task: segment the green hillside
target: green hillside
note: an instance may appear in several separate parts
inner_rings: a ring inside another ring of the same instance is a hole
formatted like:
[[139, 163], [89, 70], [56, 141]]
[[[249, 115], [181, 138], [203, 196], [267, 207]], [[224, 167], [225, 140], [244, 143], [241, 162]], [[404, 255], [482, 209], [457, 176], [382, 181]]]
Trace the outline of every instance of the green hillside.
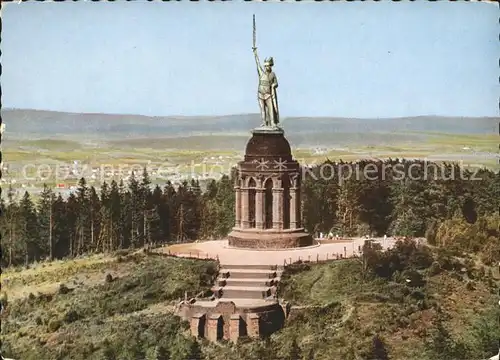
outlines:
[[159, 346], [170, 350], [174, 358], [184, 359], [198, 349], [198, 345], [189, 335], [188, 326], [172, 313], [175, 305], [187, 290], [190, 296], [208, 290], [213, 283], [216, 267], [214, 262], [167, 258], [139, 253], [124, 256], [120, 255], [111, 257], [97, 256], [64, 262], [40, 264], [27, 270], [8, 270], [2, 274], [3, 303], [6, 307], [2, 314], [2, 354], [25, 360], [36, 359], [142, 359], [153, 354]]
[[[8, 270], [2, 274], [2, 290], [11, 296], [3, 299], [5, 309], [2, 315], [2, 347], [4, 354], [19, 359], [172, 359], [176, 360], [197, 359], [229, 360], [243, 359], [268, 360], [325, 359], [421, 359], [484, 358], [495, 353], [500, 330], [495, 322], [500, 314], [496, 301], [500, 277], [494, 269], [481, 265], [472, 257], [458, 257], [445, 252], [401, 243], [394, 251], [384, 254], [373, 248], [365, 248], [365, 259], [344, 260], [321, 264], [296, 264], [286, 269], [279, 292], [292, 306], [285, 328], [263, 341], [242, 340], [237, 346], [229, 343], [211, 344], [205, 341], [199, 343], [190, 337], [187, 324], [173, 314], [175, 303], [188, 291], [195, 292], [207, 290], [214, 279], [216, 269], [214, 262], [166, 258], [154, 254], [140, 253], [90, 257], [73, 260], [39, 264], [28, 269]], [[171, 357], [160, 357], [163, 352]]]

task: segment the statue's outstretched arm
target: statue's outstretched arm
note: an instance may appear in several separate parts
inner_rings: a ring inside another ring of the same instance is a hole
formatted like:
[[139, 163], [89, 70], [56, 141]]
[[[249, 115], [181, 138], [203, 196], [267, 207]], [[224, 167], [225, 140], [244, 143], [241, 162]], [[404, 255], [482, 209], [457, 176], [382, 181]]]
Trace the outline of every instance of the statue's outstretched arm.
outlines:
[[257, 50], [256, 48], [252, 49], [254, 50], [254, 55], [257, 67], [259, 77], [260, 75], [261, 77], [261, 75], [263, 71], [262, 67], [261, 67], [257, 52]]

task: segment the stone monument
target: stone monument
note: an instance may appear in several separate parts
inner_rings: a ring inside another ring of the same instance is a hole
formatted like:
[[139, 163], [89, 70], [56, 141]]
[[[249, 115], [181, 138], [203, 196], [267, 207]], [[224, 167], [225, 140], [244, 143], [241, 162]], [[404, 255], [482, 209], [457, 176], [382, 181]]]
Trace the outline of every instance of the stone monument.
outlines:
[[277, 78], [272, 69], [274, 63], [272, 58], [266, 59], [262, 68], [259, 61], [255, 44], [255, 17], [254, 20], [254, 43], [253, 48], [259, 79], [257, 95], [262, 121], [262, 125], [252, 130], [252, 136], [247, 144], [244, 159], [238, 165], [235, 187], [235, 225], [228, 237], [230, 252], [238, 253], [238, 264], [220, 263], [219, 275], [209, 298], [195, 298], [183, 301], [178, 305], [177, 314], [190, 322], [191, 334], [198, 338], [205, 338], [211, 341], [227, 340], [237, 342], [240, 337], [247, 337], [256, 339], [266, 337], [282, 327], [289, 312], [289, 305], [278, 300], [277, 289], [283, 270], [282, 261], [278, 264], [260, 263], [247, 264], [241, 249], [275, 250], [308, 246], [313, 245], [313, 239], [303, 228], [301, 222], [301, 199], [300, 195], [301, 171], [299, 163], [292, 157], [290, 145], [284, 135], [284, 131], [279, 125], [279, 116], [277, 96]]
[[284, 131], [279, 125], [279, 116], [277, 96], [277, 78], [272, 69], [274, 62], [272, 57], [266, 59], [263, 68], [259, 61], [255, 40], [255, 16], [253, 27], [253, 50], [257, 66], [259, 81], [257, 96], [261, 112], [262, 124], [253, 130], [251, 139], [247, 143], [244, 159], [238, 165], [235, 187], [235, 225], [232, 232], [228, 235], [229, 246], [243, 248], [282, 249], [309, 246], [313, 243], [312, 237], [303, 228], [301, 222], [301, 198], [300, 194], [301, 180], [301, 166], [292, 156], [290, 145], [284, 135]]

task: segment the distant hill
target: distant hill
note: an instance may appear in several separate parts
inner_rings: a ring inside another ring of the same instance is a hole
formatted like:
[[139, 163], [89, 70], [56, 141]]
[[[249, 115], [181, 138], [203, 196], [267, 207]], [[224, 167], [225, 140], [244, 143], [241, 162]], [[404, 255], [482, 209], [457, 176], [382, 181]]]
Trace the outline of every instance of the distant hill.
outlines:
[[[155, 117], [136, 115], [101, 114], [75, 113], [22, 109], [4, 109], [1, 113], [6, 126], [6, 139], [39, 138], [67, 138], [84, 140], [122, 140], [126, 138], [158, 138], [215, 134], [248, 136], [249, 130], [260, 124], [259, 114], [250, 114], [219, 116], [180, 117], [166, 116]], [[313, 144], [319, 145], [334, 142], [341, 144], [347, 142], [389, 142], [397, 134], [398, 140], [411, 141], [418, 141], [421, 136], [420, 132], [433, 132], [453, 134], [488, 134], [497, 133], [500, 118], [492, 117], [481, 117], [477, 118], [459, 117], [421, 116], [417, 117], [366, 119], [326, 117], [289, 117], [282, 120], [287, 135], [296, 145]]]

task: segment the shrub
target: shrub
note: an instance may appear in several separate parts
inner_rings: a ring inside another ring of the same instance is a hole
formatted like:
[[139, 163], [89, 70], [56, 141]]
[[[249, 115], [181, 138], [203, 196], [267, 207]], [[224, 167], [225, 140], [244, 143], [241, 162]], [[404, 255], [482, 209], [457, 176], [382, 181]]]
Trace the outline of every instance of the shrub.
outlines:
[[406, 317], [400, 317], [400, 318], [396, 320], [397, 325], [402, 328], [407, 328], [409, 326], [410, 322], [410, 320]]
[[465, 272], [466, 272], [469, 278], [476, 278], [478, 269], [475, 268], [474, 261], [470, 259], [466, 259], [464, 263]]
[[466, 289], [470, 291], [473, 291], [475, 289], [475, 285], [473, 281], [468, 281], [466, 285]]
[[62, 323], [60, 320], [56, 319], [51, 319], [48, 324], [48, 328], [49, 332], [54, 332], [58, 330], [62, 325]]
[[437, 275], [442, 272], [442, 269], [440, 263], [437, 261], [433, 261], [433, 262], [429, 268], [427, 270], [427, 274], [432, 277], [433, 276]]
[[311, 265], [300, 262], [301, 263], [297, 262], [295, 263], [290, 265], [286, 267], [286, 274], [290, 276], [304, 271], [308, 271], [311, 269]]
[[408, 286], [413, 287], [421, 287], [425, 285], [425, 280], [421, 274], [417, 271], [413, 270], [405, 270], [402, 274], [402, 278], [404, 279]]
[[429, 309], [433, 307], [433, 301], [434, 301], [435, 304], [435, 300], [429, 300], [428, 298], [423, 298], [417, 302], [417, 307], [418, 305], [419, 310], [425, 310]]
[[51, 302], [53, 298], [54, 297], [50, 294], [46, 294], [40, 293], [38, 296], [39, 303], [40, 302], [42, 303]]
[[356, 295], [356, 299], [357, 301], [368, 302], [387, 302], [391, 300], [391, 297], [387, 295], [378, 293], [379, 292], [365, 292], [360, 294]]
[[477, 271], [477, 276], [481, 279], [482, 279], [486, 276], [486, 272], [484, 266], [480, 266], [478, 270]]
[[126, 256], [132, 251], [128, 249], [121, 249], [116, 251], [115, 250], [114, 255], [118, 257]]
[[409, 316], [413, 314], [418, 312], [420, 310], [418, 305], [412, 304], [407, 304], [405, 308], [403, 309], [402, 314], [405, 316]]
[[491, 268], [489, 268], [487, 273], [487, 277], [492, 279], [493, 277], [493, 272]]
[[381, 338], [378, 334], [373, 337], [371, 345], [368, 349], [368, 351], [364, 353], [362, 357], [365, 359], [389, 360], [388, 351], [384, 340], [385, 339]]
[[420, 245], [415, 247], [415, 249], [411, 256], [409, 261], [409, 265], [417, 269], [425, 269], [432, 265], [434, 259], [432, 255], [431, 250], [426, 246]]
[[459, 255], [448, 249], [439, 248], [438, 251], [437, 260], [440, 265], [442, 269], [450, 271], [456, 270], [455, 271], [462, 269], [462, 264], [453, 256]]
[[165, 347], [161, 346], [156, 346], [154, 349], [153, 358], [156, 360], [166, 360], [169, 358], [169, 354]]
[[387, 287], [387, 293], [390, 294], [391, 299], [396, 301], [399, 302], [403, 302], [406, 296], [410, 294], [410, 289], [404, 285], [399, 283], [389, 283]]
[[0, 306], [2, 310], [7, 306], [8, 302], [8, 298], [7, 293], [3, 292], [0, 295]]
[[454, 272], [452, 272], [451, 275], [452, 278], [458, 280], [458, 281], [462, 281], [464, 280], [462, 275], [458, 273]]
[[411, 297], [417, 300], [423, 300], [425, 297], [425, 293], [420, 290], [416, 289], [411, 292]]
[[76, 321], [80, 319], [81, 317], [78, 312], [72, 309], [65, 313], [63, 320], [66, 323], [71, 323]]
[[105, 278], [105, 282], [109, 283], [113, 281], [114, 280], [111, 274], [109, 273], [108, 273]]
[[61, 295], [67, 294], [71, 291], [70, 290], [65, 284], [61, 283], [59, 287], [59, 291], [58, 289], [59, 294], [63, 294]]

